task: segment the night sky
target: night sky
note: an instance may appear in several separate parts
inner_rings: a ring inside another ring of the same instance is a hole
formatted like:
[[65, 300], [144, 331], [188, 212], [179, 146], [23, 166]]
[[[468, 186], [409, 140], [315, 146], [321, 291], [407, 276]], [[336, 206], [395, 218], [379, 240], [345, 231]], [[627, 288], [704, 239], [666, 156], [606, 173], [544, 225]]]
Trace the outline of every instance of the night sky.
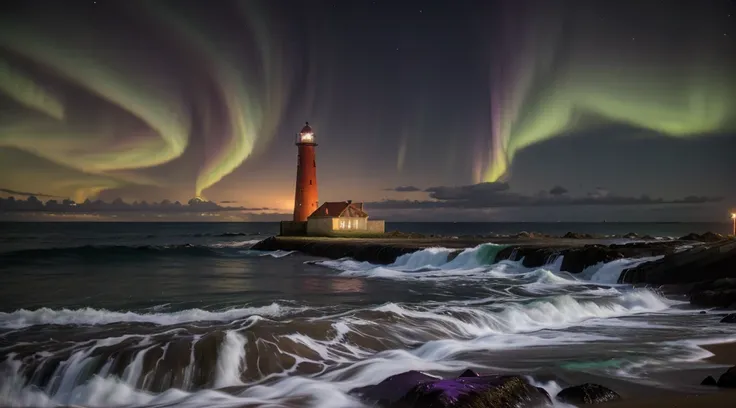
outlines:
[[228, 212], [226, 216], [249, 220], [280, 218], [293, 208], [296, 155], [294, 136], [307, 120], [315, 130], [320, 201], [363, 200], [372, 216], [391, 220], [482, 221], [683, 221], [726, 220], [736, 204], [736, 0], [625, 0], [621, 1], [549, 0], [414, 0], [129, 1], [3, 1], [0, 16], [0, 195], [25, 199], [30, 193], [60, 200], [183, 201], [199, 195], [216, 203], [268, 210]]

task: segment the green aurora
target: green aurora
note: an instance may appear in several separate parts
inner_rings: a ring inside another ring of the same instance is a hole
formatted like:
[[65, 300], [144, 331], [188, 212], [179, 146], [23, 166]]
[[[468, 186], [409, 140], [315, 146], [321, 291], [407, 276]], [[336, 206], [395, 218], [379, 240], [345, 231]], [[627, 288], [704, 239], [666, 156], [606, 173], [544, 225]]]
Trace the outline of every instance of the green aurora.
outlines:
[[[229, 174], [252, 154], [257, 144], [266, 142], [272, 135], [285, 101], [289, 83], [274, 66], [281, 66], [284, 58], [273, 50], [266, 22], [269, 17], [253, 3], [240, 2], [234, 9], [240, 16], [242, 37], [257, 43], [249, 53], [237, 47], [244, 41], [227, 48], [217, 35], [217, 27], [205, 25], [197, 19], [196, 11], [166, 6], [164, 2], [137, 7], [127, 6], [120, 12], [127, 12], [152, 26], [151, 32], [166, 32], [154, 40], [176, 51], [175, 61], [185, 61], [190, 72], [180, 78], [172, 77], [170, 68], [161, 63], [154, 47], [129, 47], [125, 31], [97, 30], [84, 22], [84, 16], [66, 18], [61, 22], [34, 16], [27, 20], [5, 18], [0, 24], [0, 49], [7, 51], [7, 58], [0, 57], [0, 93], [15, 103], [13, 114], [0, 116], [0, 148], [21, 150], [73, 171], [56, 170], [60, 173], [73, 174], [75, 179], [52, 185], [53, 194], [72, 197], [79, 200], [95, 196], [105, 189], [133, 184], [161, 186], [170, 183], [169, 177], [153, 174], [150, 169], [170, 163], [185, 156], [195, 132], [205, 149], [193, 188], [197, 196]], [[29, 176], [38, 172], [30, 172], [28, 177], [3, 177], [2, 182], [5, 187], [21, 189], [36, 184]], [[96, 101], [93, 106], [78, 103], [78, 94]], [[193, 115], [198, 117], [195, 129]]]
[[[522, 14], [511, 17], [516, 24], [499, 25], [497, 40], [503, 43], [495, 48], [497, 60], [494, 64], [491, 82], [492, 102], [493, 142], [483, 181], [493, 182], [507, 177], [515, 156], [529, 146], [595, 126], [617, 124], [648, 130], [668, 137], [687, 138], [727, 132], [736, 129], [736, 69], [732, 39], [712, 27], [695, 26], [686, 20], [674, 22], [677, 30], [663, 26], [658, 36], [639, 37], [624, 30], [619, 20], [592, 16], [593, 7], [577, 4], [569, 10], [538, 2], [529, 10], [547, 10], [532, 16]], [[677, 41], [679, 34], [691, 37], [685, 43]], [[709, 47], [700, 47], [701, 41], [708, 41]], [[649, 10], [636, 10], [643, 14]]]

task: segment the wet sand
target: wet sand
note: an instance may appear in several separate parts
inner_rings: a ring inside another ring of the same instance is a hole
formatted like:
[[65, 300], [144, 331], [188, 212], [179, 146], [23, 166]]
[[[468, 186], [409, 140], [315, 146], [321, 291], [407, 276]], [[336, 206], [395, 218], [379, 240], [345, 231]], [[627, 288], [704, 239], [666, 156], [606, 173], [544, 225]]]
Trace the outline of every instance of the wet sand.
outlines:
[[[703, 348], [714, 354], [714, 356], [708, 358], [706, 361], [718, 364], [723, 364], [732, 366], [736, 366], [736, 341], [731, 343], [724, 343], [701, 346]], [[736, 406], [736, 402], [735, 400], [734, 406]]]
[[[665, 394], [640, 398], [625, 398], [620, 401], [596, 405], [595, 406], [610, 408], [692, 408], [731, 408], [736, 407], [736, 389], [725, 389], [712, 386], [702, 386], [704, 392], [692, 394], [667, 393]], [[715, 355], [704, 360], [716, 364], [723, 364], [724, 367], [714, 369], [710, 374], [717, 380], [721, 374], [728, 370], [728, 366], [736, 365], [736, 342], [707, 345], [702, 347]]]
[[709, 393], [686, 395], [688, 394], [671, 395], [642, 399], [624, 400], [615, 402], [593, 405], [585, 405], [585, 407], [626, 408], [732, 408], [736, 406], [736, 390], [719, 390]]

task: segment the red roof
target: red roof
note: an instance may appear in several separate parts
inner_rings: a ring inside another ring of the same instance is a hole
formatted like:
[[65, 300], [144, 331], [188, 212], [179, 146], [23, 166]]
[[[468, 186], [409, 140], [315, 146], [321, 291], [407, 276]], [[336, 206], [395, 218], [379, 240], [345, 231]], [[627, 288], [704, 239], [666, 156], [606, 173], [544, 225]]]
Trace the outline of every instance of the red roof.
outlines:
[[363, 203], [355, 203], [345, 201], [341, 202], [325, 202], [308, 217], [352, 217], [367, 218], [368, 214], [363, 209]]

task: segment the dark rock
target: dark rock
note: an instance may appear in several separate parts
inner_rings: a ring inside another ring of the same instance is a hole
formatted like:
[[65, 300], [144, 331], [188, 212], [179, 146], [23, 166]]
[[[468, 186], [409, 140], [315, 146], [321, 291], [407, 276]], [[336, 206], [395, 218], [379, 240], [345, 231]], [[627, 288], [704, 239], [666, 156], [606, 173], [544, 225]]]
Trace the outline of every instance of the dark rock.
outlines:
[[624, 255], [620, 252], [601, 245], [587, 245], [583, 247], [571, 249], [564, 252], [564, 257], [562, 261], [561, 270], [572, 273], [579, 273], [588, 267], [602, 262], [605, 263], [618, 259], [624, 258]]
[[447, 256], [447, 262], [450, 262], [456, 258], [459, 254], [463, 252], [463, 250], [457, 250], [450, 252]]
[[700, 314], [707, 314], [706, 311], [702, 311], [700, 312], [698, 313]]
[[[698, 291], [713, 290], [721, 291], [726, 288], [719, 287], [699, 286], [699, 282], [706, 281], [710, 282], [734, 276], [734, 270], [736, 270], [736, 242], [729, 240], [718, 241], [720, 242], [695, 245], [688, 249], [670, 254], [659, 260], [647, 262], [631, 268], [626, 269], [620, 274], [619, 283], [661, 285], [693, 285], [699, 287], [689, 292], [695, 305], [707, 307], [728, 307], [732, 302], [727, 300], [734, 294], [725, 293], [716, 298], [714, 294], [693, 295]], [[677, 244], [677, 240], [669, 242]]]
[[458, 378], [469, 377], [479, 377], [480, 375], [476, 372], [470, 369], [467, 369], [459, 375]]
[[732, 313], [732, 314], [727, 315], [721, 319], [720, 323], [736, 323], [736, 313]]
[[391, 408], [464, 408], [468, 407], [491, 408], [536, 407], [551, 402], [547, 395], [518, 376], [479, 376], [444, 380], [430, 381], [419, 384], [406, 394], [398, 403], [391, 406]]
[[288, 251], [299, 251], [303, 253], [333, 259], [339, 259], [345, 257], [353, 258], [358, 261], [365, 261], [378, 264], [389, 264], [394, 262], [399, 256], [414, 252], [419, 248], [408, 246], [404, 246], [381, 243], [356, 244], [351, 240], [313, 239], [295, 239], [276, 237], [271, 237], [257, 243], [251, 247], [252, 250], [269, 251], [281, 250]]
[[709, 290], [690, 294], [690, 303], [695, 306], [702, 307], [724, 308], [728, 308], [736, 304], [736, 289], [730, 289], [726, 290], [717, 291]]
[[549, 393], [543, 388], [539, 387], [535, 387], [539, 392], [545, 396], [547, 400], [551, 402], [552, 400], [552, 399]]
[[522, 260], [522, 264], [529, 268], [544, 266], [552, 256], [558, 254], [558, 251], [550, 248], [542, 248], [526, 246], [508, 246], [499, 251], [496, 255], [496, 262], [506, 259], [514, 261]]
[[692, 292], [695, 292], [707, 290], [715, 290], [736, 289], [736, 278], [723, 278], [717, 280], [702, 282], [693, 285]]
[[723, 388], [736, 388], [736, 365], [720, 376], [717, 383], [717, 386]]
[[350, 393], [358, 396], [359, 398], [377, 403], [382, 406], [390, 406], [398, 401], [418, 385], [424, 382], [431, 381], [438, 381], [437, 378], [418, 371], [410, 371], [392, 376], [375, 385], [357, 388], [350, 391]]
[[638, 234], [631, 232], [624, 235], [623, 234], [623, 238], [630, 239], [635, 239], [639, 238]]
[[716, 386], [717, 384], [717, 382], [714, 377], [710, 376], [708, 376], [702, 381], [700, 385], [707, 386]]
[[707, 282], [703, 282], [693, 285], [689, 292], [690, 294], [690, 303], [695, 306], [702, 307], [727, 308], [736, 305], [736, 279], [730, 278], [725, 278]]
[[711, 232], [707, 232], [702, 235], [701, 236], [701, 240], [704, 242], [717, 242], [726, 239], [726, 236], [719, 234]]
[[688, 241], [711, 242], [717, 242], [726, 239], [726, 236], [720, 234], [714, 233], [709, 231], [701, 235], [694, 233], [690, 233], [680, 238], [680, 240]]
[[645, 240], [655, 240], [656, 238], [650, 235], [643, 235], [645, 236], [641, 236], [640, 239]]
[[589, 234], [578, 233], [574, 232], [567, 232], [563, 237], [563, 238], [570, 239], [589, 239], [593, 238], [593, 236]]
[[517, 251], [517, 257], [523, 258], [522, 265], [529, 268], [543, 266], [547, 264], [549, 259], [556, 254], [556, 251], [548, 248], [531, 248], [529, 249], [521, 249]]
[[595, 404], [617, 400], [621, 399], [620, 395], [614, 391], [601, 385], [588, 383], [580, 385], [566, 388], [557, 394], [557, 399], [563, 402], [571, 404]]

